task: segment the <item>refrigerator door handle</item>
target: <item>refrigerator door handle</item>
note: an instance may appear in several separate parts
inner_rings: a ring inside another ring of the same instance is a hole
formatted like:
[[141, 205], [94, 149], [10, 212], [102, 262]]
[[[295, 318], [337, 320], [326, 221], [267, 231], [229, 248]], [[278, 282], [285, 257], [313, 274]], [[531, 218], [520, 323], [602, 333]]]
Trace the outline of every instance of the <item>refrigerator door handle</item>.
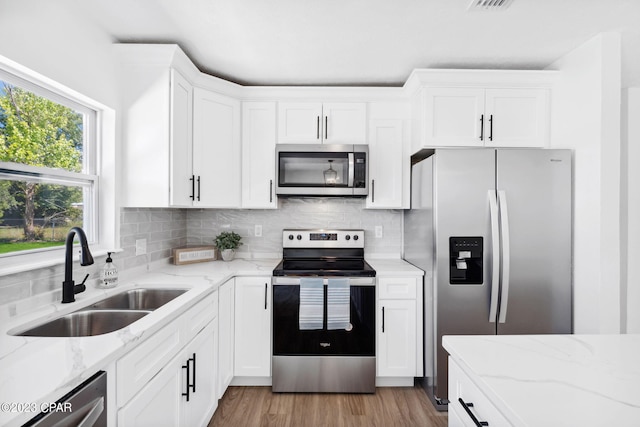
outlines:
[[505, 323], [506, 319], [508, 302], [510, 267], [510, 247], [509, 224], [507, 204], [506, 195], [505, 191], [501, 190], [498, 193], [498, 199], [500, 211], [500, 224], [502, 251], [502, 256], [501, 293], [500, 304], [499, 323]]
[[496, 190], [489, 190], [488, 193], [490, 212], [491, 234], [491, 242], [492, 246], [491, 250], [492, 256], [491, 281], [490, 309], [489, 312], [489, 322], [495, 323], [497, 319], [497, 315], [499, 291], [500, 246], [500, 236], [498, 212], [498, 204]]

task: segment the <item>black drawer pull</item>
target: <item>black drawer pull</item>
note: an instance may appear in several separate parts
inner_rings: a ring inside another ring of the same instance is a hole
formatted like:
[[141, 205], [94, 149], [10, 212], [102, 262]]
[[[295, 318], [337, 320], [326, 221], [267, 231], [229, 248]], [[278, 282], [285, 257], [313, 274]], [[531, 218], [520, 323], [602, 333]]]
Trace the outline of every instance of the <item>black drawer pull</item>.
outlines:
[[474, 404], [470, 402], [469, 403], [463, 402], [465, 401], [461, 398], [458, 399], [459, 402], [465, 410], [476, 426], [480, 427], [485, 426], [489, 426], [489, 423], [485, 421], [479, 421], [469, 408], [474, 407]]
[[182, 365], [182, 369], [186, 369], [186, 392], [182, 392], [182, 396], [186, 397], [186, 401], [189, 402], [190, 396], [190, 365], [191, 359], [188, 359], [186, 365]]

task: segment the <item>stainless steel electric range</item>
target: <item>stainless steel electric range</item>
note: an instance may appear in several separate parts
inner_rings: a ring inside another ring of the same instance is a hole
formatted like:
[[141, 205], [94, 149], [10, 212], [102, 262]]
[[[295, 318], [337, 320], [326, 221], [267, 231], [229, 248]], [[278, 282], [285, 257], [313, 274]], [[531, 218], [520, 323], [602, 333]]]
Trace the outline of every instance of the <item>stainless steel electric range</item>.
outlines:
[[375, 356], [375, 270], [364, 260], [364, 230], [310, 230], [290, 229], [283, 231], [283, 261], [273, 270], [273, 328], [272, 391], [277, 392], [315, 392], [374, 393], [376, 365]]

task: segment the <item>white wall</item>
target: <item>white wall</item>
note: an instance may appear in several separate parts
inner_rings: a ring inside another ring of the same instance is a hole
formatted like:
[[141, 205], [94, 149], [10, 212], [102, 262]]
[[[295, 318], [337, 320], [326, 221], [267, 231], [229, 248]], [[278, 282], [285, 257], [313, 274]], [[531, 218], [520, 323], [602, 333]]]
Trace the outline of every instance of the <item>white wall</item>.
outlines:
[[98, 27], [91, 22], [88, 22], [76, 3], [75, 7], [65, 0], [48, 1], [30, 0], [0, 0], [0, 54], [16, 62], [112, 108], [116, 108], [117, 96], [115, 76], [111, 50], [112, 40]]
[[557, 148], [570, 148], [574, 150], [574, 245], [573, 249], [574, 315], [574, 332], [579, 333], [617, 333], [621, 331], [620, 224], [620, 34], [606, 33], [597, 36], [555, 62], [548, 68], [563, 71], [553, 92], [552, 109], [552, 137], [551, 146]]
[[622, 210], [623, 226], [623, 242], [622, 297], [628, 302], [622, 306], [623, 323], [623, 331], [630, 333], [640, 333], [640, 272], [638, 268], [640, 257], [640, 169], [637, 165], [640, 160], [640, 109], [640, 88], [630, 88], [623, 92], [622, 148], [623, 198]]

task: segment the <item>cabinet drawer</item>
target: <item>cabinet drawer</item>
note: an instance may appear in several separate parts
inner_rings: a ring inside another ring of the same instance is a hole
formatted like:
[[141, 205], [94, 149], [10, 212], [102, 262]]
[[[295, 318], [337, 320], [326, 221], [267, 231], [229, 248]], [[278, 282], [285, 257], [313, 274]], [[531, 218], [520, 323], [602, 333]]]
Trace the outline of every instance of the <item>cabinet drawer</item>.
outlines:
[[218, 291], [216, 291], [207, 296], [203, 300], [187, 311], [187, 313], [181, 317], [180, 322], [183, 326], [184, 335], [182, 338], [182, 345], [185, 345], [212, 320], [217, 316], [218, 310]]
[[415, 299], [417, 296], [417, 279], [413, 277], [406, 277], [402, 278], [378, 278], [378, 298], [383, 299]]
[[174, 356], [180, 348], [180, 336], [179, 321], [168, 325], [142, 343], [126, 355], [117, 361], [117, 397], [118, 407], [122, 406], [159, 372]]
[[461, 425], [468, 426], [474, 426], [475, 424], [460, 400], [461, 399], [468, 405], [472, 404], [474, 406], [468, 408], [471, 413], [480, 421], [488, 422], [490, 427], [510, 426], [511, 425], [507, 420], [476, 385], [472, 381], [469, 377], [451, 357], [449, 357], [449, 410], [454, 409], [458, 418], [462, 421]]

